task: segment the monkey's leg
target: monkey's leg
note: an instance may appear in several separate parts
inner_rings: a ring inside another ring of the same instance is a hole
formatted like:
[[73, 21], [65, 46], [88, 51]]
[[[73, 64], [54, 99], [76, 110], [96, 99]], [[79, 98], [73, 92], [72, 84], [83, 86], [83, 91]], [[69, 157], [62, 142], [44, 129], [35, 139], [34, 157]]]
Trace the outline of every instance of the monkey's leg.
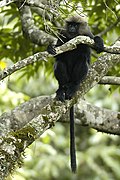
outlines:
[[68, 87], [66, 93], [66, 99], [71, 99], [79, 88], [80, 83], [84, 80], [87, 74], [88, 70], [88, 65], [85, 59], [84, 62], [80, 63], [82, 62], [78, 62], [76, 63], [72, 72], [71, 75], [70, 84], [69, 82]]
[[56, 61], [55, 65], [54, 66], [54, 73], [57, 80], [58, 80], [59, 86], [58, 90], [56, 92], [56, 98], [61, 101], [64, 101], [65, 99], [65, 92], [66, 84], [67, 84], [69, 79], [67, 71], [66, 64], [60, 61]]
[[65, 94], [65, 99], [66, 99], [70, 100], [75, 94], [76, 92], [79, 88], [79, 83], [76, 83], [72, 82], [68, 84], [67, 85], [67, 86]]

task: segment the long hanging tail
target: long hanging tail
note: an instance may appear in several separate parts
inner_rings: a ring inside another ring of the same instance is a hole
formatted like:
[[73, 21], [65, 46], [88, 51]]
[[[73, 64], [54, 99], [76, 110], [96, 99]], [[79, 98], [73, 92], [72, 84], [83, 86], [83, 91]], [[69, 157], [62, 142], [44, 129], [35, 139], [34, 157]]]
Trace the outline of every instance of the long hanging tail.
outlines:
[[70, 150], [71, 164], [71, 169], [74, 174], [76, 171], [76, 155], [75, 144], [75, 140], [74, 125], [74, 107], [73, 105], [70, 109]]

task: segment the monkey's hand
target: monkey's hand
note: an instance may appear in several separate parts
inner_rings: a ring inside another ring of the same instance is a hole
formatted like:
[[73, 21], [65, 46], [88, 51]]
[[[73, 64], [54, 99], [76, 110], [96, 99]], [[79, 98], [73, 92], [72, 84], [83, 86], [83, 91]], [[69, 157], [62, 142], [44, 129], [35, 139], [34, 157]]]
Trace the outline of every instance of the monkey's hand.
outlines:
[[55, 46], [54, 46], [50, 44], [49, 46], [48, 44], [47, 51], [48, 53], [53, 55], [57, 55], [56, 54]]
[[97, 36], [95, 36], [94, 39], [95, 45], [95, 49], [97, 53], [99, 53], [103, 52], [104, 48], [104, 43], [101, 37]]

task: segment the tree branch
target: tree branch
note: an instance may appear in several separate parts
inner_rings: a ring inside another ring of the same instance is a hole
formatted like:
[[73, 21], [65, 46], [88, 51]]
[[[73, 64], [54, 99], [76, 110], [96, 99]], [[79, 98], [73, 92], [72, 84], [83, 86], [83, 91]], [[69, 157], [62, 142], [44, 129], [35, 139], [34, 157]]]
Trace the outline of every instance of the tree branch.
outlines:
[[[0, 80], [4, 79], [5, 78], [18, 70], [19, 70], [25, 67], [26, 66], [27, 66], [34, 63], [35, 62], [43, 60], [46, 60], [47, 57], [51, 57], [53, 56], [49, 54], [45, 51], [46, 52], [42, 52], [34, 54], [34, 55], [27, 58], [23, 60], [19, 61], [15, 64], [10, 67], [9, 67], [5, 69], [1, 72], [0, 73]], [[56, 48], [56, 52], [57, 54], [61, 54], [62, 53], [76, 48], [78, 44], [82, 43], [85, 44], [89, 45], [90, 47], [94, 48], [94, 41], [88, 37], [84, 36], [79, 36], [75, 38], [66, 43], [61, 46]], [[115, 45], [111, 47], [107, 47], [103, 48], [106, 49], [103, 51], [108, 52], [110, 52], [114, 54], [119, 54], [115, 56], [118, 58], [120, 58], [120, 47]]]
[[41, 45], [48, 45], [48, 42], [55, 41], [56, 38], [55, 38], [52, 36], [39, 29], [35, 24], [31, 11], [30, 7], [28, 5], [24, 5], [22, 8], [20, 3], [19, 8], [19, 10], [21, 19], [22, 27], [24, 35], [30, 39], [30, 41], [36, 44]]
[[[119, 126], [120, 120], [120, 112], [117, 112], [110, 110], [102, 108], [92, 105], [84, 100], [83, 99], [79, 99], [79, 102], [76, 104], [75, 109], [75, 123], [79, 125], [92, 127], [93, 128], [101, 132], [111, 133], [112, 130], [112, 134], [115, 134], [120, 135], [120, 124]], [[68, 115], [63, 115], [60, 119], [59, 121], [62, 122], [69, 122], [69, 118]], [[119, 128], [119, 132], [118, 130]]]
[[1, 1], [0, 2], [0, 7], [6, 6], [12, 3], [18, 1], [16, 0], [3, 0]]
[[[43, 114], [43, 110], [48, 104], [53, 106], [54, 105], [53, 100], [54, 102], [54, 95], [52, 96], [42, 96], [34, 98], [29, 101], [24, 103], [12, 110], [8, 112], [4, 113], [0, 117], [0, 134], [1, 136], [5, 136], [9, 132], [18, 130], [22, 128], [34, 118], [38, 116], [40, 115], [38, 114]], [[117, 112], [105, 109], [100, 108], [92, 105], [84, 100], [81, 99], [80, 98], [76, 107], [75, 115], [77, 119], [76, 123], [84, 126], [88, 126], [94, 128], [94, 129], [98, 129], [103, 132], [111, 133], [119, 135], [120, 133], [120, 127], [116, 124], [118, 124], [120, 119], [119, 116], [120, 112]], [[69, 119], [65, 113], [64, 116], [62, 110], [59, 115], [59, 119], [57, 119], [61, 122], [69, 122]], [[61, 103], [58, 102], [57, 105], [61, 107]], [[53, 122], [53, 120], [49, 122]], [[116, 128], [117, 125], [117, 130]]]
[[100, 80], [99, 84], [103, 84], [116, 85], [120, 85], [120, 77], [110, 76], [106, 76], [104, 77]]

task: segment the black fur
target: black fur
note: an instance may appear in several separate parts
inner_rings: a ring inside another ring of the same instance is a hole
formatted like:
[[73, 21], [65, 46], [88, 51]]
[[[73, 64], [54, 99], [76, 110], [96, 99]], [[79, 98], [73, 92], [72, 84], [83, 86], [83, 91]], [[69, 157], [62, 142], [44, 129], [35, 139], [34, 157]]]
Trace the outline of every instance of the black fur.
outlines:
[[[58, 80], [59, 86], [58, 90], [56, 92], [56, 96], [58, 100], [63, 101], [67, 99], [71, 99], [79, 88], [80, 84], [85, 78], [87, 74], [90, 63], [90, 61], [91, 51], [89, 45], [79, 44], [76, 49], [75, 49], [71, 51], [65, 52], [55, 57], [56, 61], [54, 67], [54, 73], [57, 80]], [[104, 48], [103, 41], [100, 37], [96, 36], [94, 37], [89, 28], [86, 22], [80, 19], [73, 17], [72, 19], [66, 22], [65, 30], [64, 30], [60, 32], [60, 36], [57, 42], [56, 47], [61, 45], [65, 43], [71, 39], [79, 35], [83, 35], [88, 36], [93, 39], [94, 39], [95, 45], [94, 49], [99, 53], [103, 51]], [[76, 159], [75, 148], [75, 144], [74, 139], [75, 141], [74, 132], [74, 107], [71, 107], [70, 112], [70, 141], [71, 167], [72, 171], [75, 172], [76, 170]], [[54, 47], [50, 46], [48, 48], [48, 52], [55, 55], [55, 51]]]

